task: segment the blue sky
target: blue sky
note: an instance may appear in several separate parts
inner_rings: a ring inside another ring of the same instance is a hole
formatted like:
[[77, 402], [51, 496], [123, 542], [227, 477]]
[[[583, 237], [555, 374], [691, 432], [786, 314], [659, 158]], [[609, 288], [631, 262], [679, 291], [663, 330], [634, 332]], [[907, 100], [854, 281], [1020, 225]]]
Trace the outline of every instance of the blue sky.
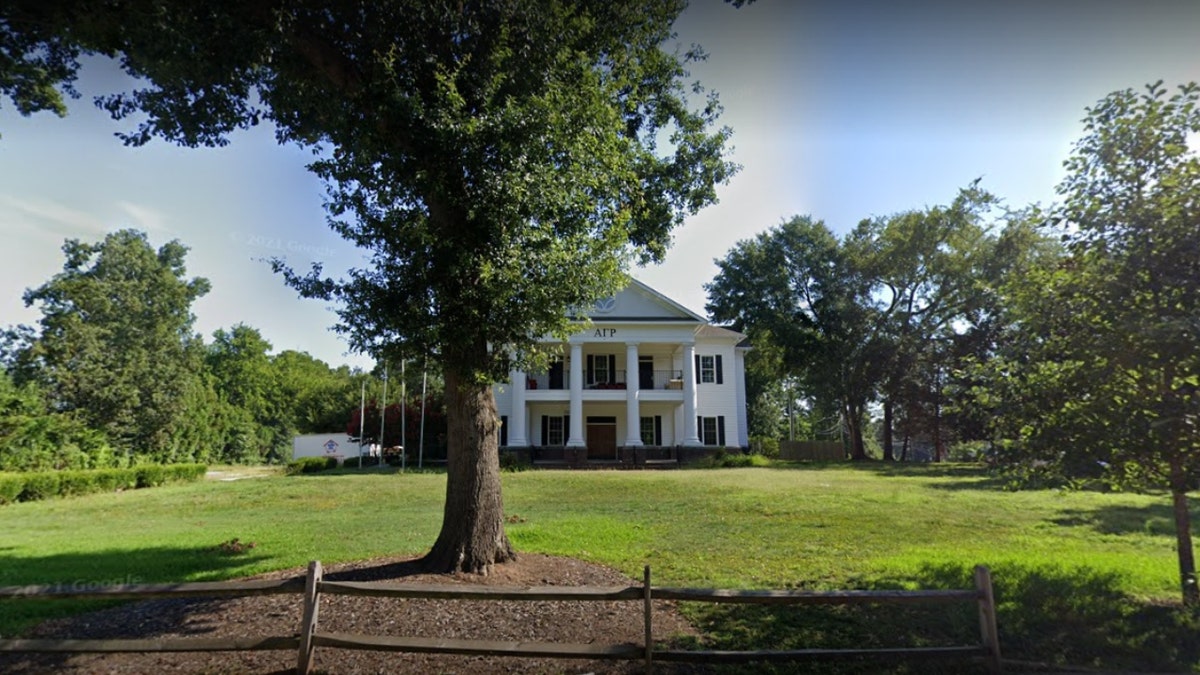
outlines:
[[[813, 214], [842, 234], [863, 218], [948, 202], [959, 188], [976, 178], [1012, 206], [1050, 202], [1086, 108], [1109, 92], [1163, 79], [1169, 86], [1200, 79], [1200, 2], [1185, 0], [987, 0], [814, 2], [766, 0], [736, 10], [716, 0], [696, 0], [676, 26], [681, 44], [699, 43], [710, 55], [691, 74], [722, 95], [724, 122], [734, 129], [734, 159], [745, 168], [719, 191], [721, 202], [687, 221], [663, 265], [635, 271], [635, 276], [703, 315], [704, 285], [715, 273], [714, 259], [723, 257], [734, 244], [797, 214]], [[369, 358], [346, 354], [346, 347], [329, 328], [338, 318], [322, 302], [299, 300], [261, 260], [280, 254], [302, 269], [317, 259], [333, 272], [363, 263], [364, 257], [325, 228], [322, 185], [304, 169], [310, 154], [276, 144], [269, 128], [236, 134], [226, 148], [191, 150], [156, 142], [141, 148], [124, 148], [112, 133], [126, 127], [93, 108], [90, 96], [129, 85], [110, 63], [89, 62], [68, 118], [16, 116], [7, 100], [0, 107], [0, 325], [36, 322], [37, 313], [24, 307], [20, 295], [62, 269], [61, 244], [69, 236], [93, 241], [120, 227], [142, 228], [156, 245], [176, 237], [189, 246], [188, 272], [211, 279], [213, 292], [196, 303], [197, 330], [205, 334], [241, 321], [258, 328], [277, 349], [300, 349], [332, 363], [370, 366]]]

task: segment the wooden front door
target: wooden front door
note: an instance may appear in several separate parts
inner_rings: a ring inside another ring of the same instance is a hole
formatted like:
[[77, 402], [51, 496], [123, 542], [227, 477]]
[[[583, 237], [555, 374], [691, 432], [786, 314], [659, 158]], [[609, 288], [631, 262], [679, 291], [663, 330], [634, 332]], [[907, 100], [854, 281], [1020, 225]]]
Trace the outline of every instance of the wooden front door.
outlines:
[[588, 423], [587, 425], [587, 460], [612, 461], [617, 460], [616, 423]]

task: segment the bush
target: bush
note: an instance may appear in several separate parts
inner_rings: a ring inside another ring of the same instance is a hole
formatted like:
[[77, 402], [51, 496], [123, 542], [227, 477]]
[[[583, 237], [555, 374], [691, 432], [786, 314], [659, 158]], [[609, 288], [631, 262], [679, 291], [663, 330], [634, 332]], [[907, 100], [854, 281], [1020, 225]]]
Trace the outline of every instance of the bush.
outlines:
[[753, 453], [770, 458], [778, 458], [780, 454], [780, 443], [778, 439], [770, 436], [757, 436], [750, 438], [750, 445]]
[[208, 466], [201, 464], [182, 464], [178, 465], [145, 465], [130, 469], [112, 469], [53, 471], [21, 473], [0, 473], [0, 504], [44, 499], [54, 496], [76, 496], [95, 493], [113, 492], [127, 489], [158, 486], [170, 482], [189, 482], [198, 480], [205, 475]]
[[[380, 463], [380, 458], [373, 456], [361, 457], [361, 466], [365, 467], [378, 466]], [[360, 458], [356, 456], [347, 458], [342, 463], [342, 468], [360, 468]]]
[[98, 491], [95, 472], [74, 470], [59, 472], [59, 481], [58, 494], [62, 496], [74, 496], [88, 494]]
[[308, 474], [333, 469], [337, 467], [338, 463], [336, 458], [332, 457], [304, 457], [288, 463], [287, 470], [287, 475]]
[[771, 466], [771, 461], [762, 455], [754, 454], [746, 454], [739, 451], [729, 452], [724, 447], [715, 449], [713, 454], [703, 458], [694, 465], [698, 468], [729, 468], [760, 467]]
[[21, 501], [30, 501], [46, 499], [57, 495], [60, 485], [60, 478], [58, 472], [38, 472], [25, 474], [24, 487], [18, 498]]
[[24, 489], [25, 477], [23, 474], [11, 473], [0, 473], [0, 504], [7, 504], [15, 502]]
[[168, 474], [166, 468], [162, 465], [149, 465], [136, 466], [136, 488], [156, 487], [166, 483]]
[[531, 464], [527, 461], [519, 454], [513, 451], [501, 451], [499, 455], [499, 466], [502, 471], [513, 472], [520, 472], [531, 468]]
[[207, 474], [207, 465], [201, 464], [177, 464], [165, 466], [168, 482], [193, 482], [201, 479]]
[[137, 487], [137, 472], [132, 469], [102, 469], [89, 472], [93, 477], [93, 484], [96, 492], [113, 492]]

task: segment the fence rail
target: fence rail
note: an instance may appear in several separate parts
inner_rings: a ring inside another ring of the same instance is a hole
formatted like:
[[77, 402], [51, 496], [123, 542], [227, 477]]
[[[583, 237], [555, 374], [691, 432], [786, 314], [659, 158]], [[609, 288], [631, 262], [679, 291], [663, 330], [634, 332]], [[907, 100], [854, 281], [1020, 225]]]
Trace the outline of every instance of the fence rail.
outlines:
[[[445, 586], [376, 582], [325, 582], [320, 562], [311, 562], [306, 577], [282, 580], [128, 585], [105, 588], [79, 588], [59, 586], [0, 587], [0, 600], [23, 598], [84, 598], [129, 599], [299, 594], [303, 595], [303, 619], [298, 635], [225, 638], [79, 639], [0, 639], [0, 652], [76, 653], [297, 650], [297, 672], [306, 675], [312, 671], [316, 647], [442, 654], [626, 660], [644, 660], [648, 671], [653, 661], [707, 663], [732, 663], [858, 659], [982, 659], [997, 674], [1002, 668], [990, 571], [984, 566], [975, 567], [975, 589], [902, 591], [813, 591], [656, 588], [650, 585], [650, 567], [645, 567], [643, 585], [623, 587], [553, 587], [519, 588]], [[928, 648], [763, 650], [741, 651], [655, 649], [652, 638], [652, 600], [772, 605], [789, 604], [938, 603], [977, 602], [980, 622], [980, 643], [972, 645]], [[321, 594], [420, 599], [518, 601], [642, 601], [645, 633], [643, 644], [582, 644], [366, 635], [319, 631], [320, 598]]]

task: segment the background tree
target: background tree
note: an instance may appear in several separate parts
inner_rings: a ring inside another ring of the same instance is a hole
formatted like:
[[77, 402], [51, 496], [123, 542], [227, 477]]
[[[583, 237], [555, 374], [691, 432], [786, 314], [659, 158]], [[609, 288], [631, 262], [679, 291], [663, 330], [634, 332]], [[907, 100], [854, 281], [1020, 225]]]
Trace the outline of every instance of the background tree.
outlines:
[[1034, 269], [1009, 286], [1014, 320], [1006, 351], [993, 365], [993, 381], [983, 398], [997, 412], [998, 432], [1014, 441], [1018, 460], [1040, 460], [1068, 475], [1101, 476], [1127, 486], [1166, 488], [1172, 496], [1183, 601], [1200, 604], [1186, 494], [1200, 482], [1200, 349], [1200, 158], [1188, 142], [1200, 134], [1200, 88], [1192, 82], [1171, 95], [1158, 82], [1139, 94], [1129, 89], [1112, 93], [1087, 111], [1084, 134], [1065, 165], [1069, 173], [1058, 189], [1065, 201], [1057, 213], [1067, 254], [1058, 265]]
[[408, 1], [306, 5], [261, 3], [205, 4], [147, 0], [98, 6], [84, 0], [54, 4], [17, 0], [0, 15], [0, 38], [26, 67], [48, 53], [57, 68], [3, 86], [8, 94], [45, 110], [56, 102], [32, 98], [46, 78], [68, 79], [76, 65], [73, 49], [121, 55], [124, 70], [151, 83], [146, 88], [105, 99], [105, 106], [118, 118], [137, 112], [147, 115], [127, 141], [140, 144], [155, 136], [188, 145], [225, 143], [229, 131], [269, 119], [281, 140], [324, 150], [310, 168], [329, 183], [329, 225], [344, 237], [372, 252], [371, 265], [333, 280], [317, 269], [303, 276], [276, 265], [304, 296], [340, 299], [344, 330], [354, 349], [393, 359], [427, 356], [444, 366], [449, 423], [448, 489], [442, 530], [426, 560], [434, 569], [480, 571], [513, 555], [504, 532], [498, 465], [498, 419], [490, 386], [526, 357], [542, 335], [566, 335], [571, 311], [617, 290], [632, 259], [660, 260], [675, 225], [715, 199], [714, 185], [727, 179], [735, 167], [723, 159], [729, 130], [715, 127], [719, 106], [710, 94], [695, 111], [688, 100], [686, 63], [700, 57], [699, 51], [666, 52], [672, 25], [687, 2], [599, 3], [582, 2], [456, 3]]
[[807, 217], [796, 217], [753, 239], [739, 242], [718, 265], [718, 276], [706, 286], [710, 298], [706, 309], [716, 322], [731, 322], [736, 329], [770, 336], [788, 373], [796, 375], [804, 392], [821, 403], [836, 405], [847, 425], [851, 458], [866, 458], [863, 432], [867, 406], [874, 396], [881, 366], [878, 315], [868, 301], [869, 283], [854, 266], [849, 254], [824, 224]]
[[978, 186], [978, 180], [960, 192], [949, 206], [937, 206], [864, 221], [847, 238], [846, 246], [853, 261], [872, 286], [867, 298], [881, 318], [881, 355], [887, 359], [879, 388], [883, 412], [882, 437], [884, 459], [893, 460], [893, 418], [898, 409], [908, 435], [923, 431], [934, 449], [934, 459], [941, 459], [951, 435], [945, 425], [945, 385], [969, 336], [986, 312], [987, 288], [985, 269], [994, 253], [995, 238], [985, 216], [998, 200]]
[[109, 234], [97, 245], [69, 239], [63, 247], [66, 258], [63, 271], [38, 288], [25, 292], [26, 305], [38, 305], [42, 314], [39, 331], [22, 360], [31, 364], [38, 380], [45, 383], [50, 409], [74, 414], [89, 427], [100, 430], [119, 447], [157, 460], [170, 453], [172, 429], [184, 413], [183, 396], [199, 369], [188, 346], [199, 340], [192, 332], [191, 302], [208, 292], [208, 282], [202, 278], [186, 279], [184, 261], [187, 249], [175, 240], [154, 251], [143, 233], [125, 230]]

